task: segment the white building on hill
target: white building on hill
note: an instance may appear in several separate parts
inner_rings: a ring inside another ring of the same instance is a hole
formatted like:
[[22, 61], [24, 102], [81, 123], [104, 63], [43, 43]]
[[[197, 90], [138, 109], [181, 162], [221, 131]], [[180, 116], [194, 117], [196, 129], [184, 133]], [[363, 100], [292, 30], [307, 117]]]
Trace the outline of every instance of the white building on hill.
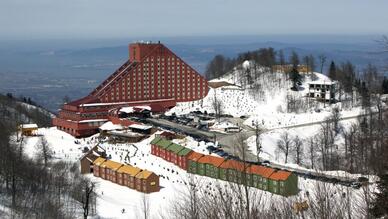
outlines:
[[309, 85], [308, 96], [312, 98], [315, 98], [319, 100], [332, 101], [334, 101], [335, 97], [335, 88], [336, 82], [330, 81], [324, 81], [318, 80], [320, 81], [313, 81], [308, 83]]

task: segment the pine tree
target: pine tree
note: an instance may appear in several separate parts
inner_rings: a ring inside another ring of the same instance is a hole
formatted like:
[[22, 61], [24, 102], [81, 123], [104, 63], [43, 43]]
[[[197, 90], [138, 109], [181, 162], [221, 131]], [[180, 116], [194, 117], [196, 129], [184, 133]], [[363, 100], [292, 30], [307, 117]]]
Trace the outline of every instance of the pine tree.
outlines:
[[382, 90], [383, 94], [388, 94], [388, 80], [385, 76], [382, 83]]
[[297, 69], [297, 68], [294, 67], [289, 73], [289, 77], [293, 84], [294, 85], [290, 88], [293, 90], [298, 90], [298, 84], [302, 83], [301, 82], [302, 77], [299, 73]]
[[378, 218], [388, 217], [388, 174], [384, 174], [380, 176], [380, 181], [379, 181], [377, 186], [379, 191], [375, 193], [375, 197], [372, 203], [372, 207], [370, 210], [373, 215]]
[[328, 76], [333, 80], [337, 80], [337, 71], [336, 66], [333, 60], [330, 65]]

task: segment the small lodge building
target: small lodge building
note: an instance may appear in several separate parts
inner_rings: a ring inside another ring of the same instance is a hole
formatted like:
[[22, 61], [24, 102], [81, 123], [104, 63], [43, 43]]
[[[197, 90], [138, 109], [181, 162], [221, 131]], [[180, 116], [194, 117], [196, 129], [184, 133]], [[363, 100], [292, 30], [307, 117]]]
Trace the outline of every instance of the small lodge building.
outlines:
[[88, 151], [80, 158], [81, 170], [81, 174], [84, 174], [93, 173], [93, 163], [98, 157], [102, 157], [105, 158], [106, 156], [106, 154], [105, 149], [102, 148], [98, 145], [97, 145], [93, 147]]
[[166, 155], [167, 159], [166, 160], [172, 163], [176, 164], [178, 163], [178, 159], [177, 157], [179, 152], [185, 148], [179, 144], [173, 143], [166, 148]]
[[159, 181], [159, 176], [152, 172], [147, 170], [143, 170], [139, 168], [128, 165], [126, 165], [99, 157], [92, 163], [94, 164], [93, 171], [93, 175], [100, 178], [108, 180], [123, 186], [126, 186], [132, 189], [135, 189], [141, 192], [146, 193], [156, 192], [160, 190]]
[[249, 174], [246, 174], [245, 170], [248, 166], [248, 164], [239, 161], [233, 160], [227, 160], [221, 164], [219, 168], [219, 179], [231, 182], [239, 183], [240, 184], [244, 182], [244, 177]]
[[132, 189], [136, 189], [136, 178], [135, 178], [138, 173], [142, 171], [140, 170], [142, 169], [128, 165], [124, 165], [118, 169], [117, 172], [117, 183], [121, 185], [126, 186]]
[[193, 153], [193, 151], [191, 149], [185, 148], [184, 149], [180, 151], [177, 155], [177, 161], [176, 165], [177, 165], [181, 168], [185, 170], [187, 170], [188, 166], [188, 158], [191, 153]]
[[177, 138], [177, 135], [175, 133], [166, 131], [163, 131], [159, 136], [164, 138], [168, 140], [172, 140]]
[[221, 164], [226, 160], [223, 158], [207, 155], [206, 155], [202, 157], [197, 161], [198, 165], [198, 174], [210, 177], [217, 179], [219, 178], [219, 168]]
[[137, 190], [144, 193], [158, 192], [160, 190], [159, 183], [159, 176], [152, 172], [147, 170], [143, 170], [136, 175], [136, 190]]
[[298, 191], [298, 177], [294, 174], [288, 171], [284, 171], [280, 170], [271, 174], [271, 175], [268, 180], [268, 190], [273, 193], [278, 194], [285, 196], [297, 195]]
[[198, 161], [198, 160], [204, 156], [203, 154], [192, 151], [187, 158], [188, 162], [188, 166], [187, 170], [189, 173], [198, 174], [199, 174]]
[[273, 172], [275, 171], [274, 169], [259, 165], [251, 165], [247, 170], [248, 176], [250, 176], [248, 182], [250, 182], [250, 185], [253, 187], [263, 190], [268, 191], [268, 179]]
[[108, 160], [106, 160], [100, 167], [101, 169], [102, 167], [105, 172], [105, 178], [103, 179], [106, 179], [112, 182], [117, 183], [117, 172], [116, 172], [123, 164], [114, 161]]
[[152, 126], [150, 126], [139, 124], [133, 124], [128, 127], [132, 132], [140, 133], [141, 134], [148, 135], [152, 134]]
[[27, 136], [33, 136], [37, 134], [38, 129], [38, 125], [36, 124], [22, 124], [19, 126], [19, 130], [20, 130], [22, 135]]
[[119, 111], [119, 117], [122, 118], [134, 117], [139, 118], [149, 118], [151, 115], [151, 107], [149, 106], [144, 105], [142, 106], [136, 106], [122, 107]]
[[105, 171], [101, 166], [106, 160], [105, 158], [99, 157], [93, 162], [93, 175], [97, 177], [99, 177], [105, 179]]
[[172, 143], [172, 142], [162, 138], [156, 145], [157, 147], [156, 146], [156, 151], [155, 155], [164, 159], [165, 160], [167, 160], [167, 149]]
[[110, 140], [111, 141], [116, 142], [135, 143], [139, 142], [145, 138], [146, 136], [142, 134], [133, 132], [131, 131], [126, 130], [124, 131], [108, 131], [106, 134], [106, 136], [108, 136]]
[[[290, 73], [289, 72], [295, 67], [291, 64], [286, 64], [282, 65], [273, 65], [272, 68], [274, 72]], [[299, 64], [297, 67], [298, 72], [301, 73], [306, 73], [311, 72], [311, 70], [308, 65]]]

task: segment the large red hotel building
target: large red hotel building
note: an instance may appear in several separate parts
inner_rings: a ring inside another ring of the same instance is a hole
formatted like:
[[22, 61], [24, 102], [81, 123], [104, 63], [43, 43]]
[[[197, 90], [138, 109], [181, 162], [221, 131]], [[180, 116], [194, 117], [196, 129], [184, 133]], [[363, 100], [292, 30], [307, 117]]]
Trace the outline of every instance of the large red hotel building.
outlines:
[[135, 43], [129, 45], [129, 59], [87, 96], [78, 100], [65, 104], [59, 113], [58, 117], [53, 119], [53, 124], [59, 129], [78, 137], [91, 135], [97, 132], [99, 126], [106, 122], [109, 117], [108, 113], [111, 109], [129, 106], [149, 106], [153, 112], [163, 112], [175, 106], [177, 102], [181, 102], [197, 100], [204, 98], [207, 94], [209, 89], [207, 82], [201, 75], [161, 43]]

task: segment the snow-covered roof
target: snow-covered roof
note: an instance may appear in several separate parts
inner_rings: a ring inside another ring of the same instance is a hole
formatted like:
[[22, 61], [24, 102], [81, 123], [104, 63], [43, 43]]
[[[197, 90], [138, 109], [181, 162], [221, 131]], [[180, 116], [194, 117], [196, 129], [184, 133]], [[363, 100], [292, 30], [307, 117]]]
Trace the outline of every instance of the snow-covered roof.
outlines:
[[109, 121], [106, 119], [92, 119], [90, 120], [83, 120], [79, 121], [79, 123], [83, 123], [96, 122], [100, 122]]
[[317, 81], [312, 81], [307, 83], [309, 84], [324, 85], [332, 85], [336, 83], [333, 81], [323, 81], [319, 80]]
[[118, 111], [126, 113], [131, 113], [135, 112], [138, 108], [140, 111], [147, 110], [151, 111], [151, 107], [149, 106], [133, 106], [129, 107], [123, 107]]
[[116, 131], [108, 131], [108, 134], [119, 136], [128, 137], [141, 137], [145, 135], [141, 135], [143, 134], [128, 131], [124, 132]]
[[115, 124], [114, 125], [111, 121], [105, 123], [98, 128], [101, 130], [107, 131], [114, 130], [119, 130], [124, 129], [121, 125]]
[[130, 128], [140, 129], [143, 130], [147, 130], [152, 128], [152, 126], [143, 125], [139, 124], [133, 124], [128, 127]]
[[38, 125], [36, 124], [23, 124], [19, 126], [21, 126], [21, 128], [38, 128]]
[[126, 113], [133, 113], [134, 112], [134, 108], [132, 107], [123, 107], [118, 111]]
[[140, 104], [144, 104], [145, 102], [149, 103], [150, 102], [156, 102], [167, 101], [176, 100], [173, 98], [169, 98], [167, 99], [158, 99], [154, 100], [140, 101], [122, 102], [118, 102], [102, 103], [94, 103], [82, 104], [78, 105], [81, 107], [98, 106], [115, 105], [133, 104], [137, 104], [136, 103]]

